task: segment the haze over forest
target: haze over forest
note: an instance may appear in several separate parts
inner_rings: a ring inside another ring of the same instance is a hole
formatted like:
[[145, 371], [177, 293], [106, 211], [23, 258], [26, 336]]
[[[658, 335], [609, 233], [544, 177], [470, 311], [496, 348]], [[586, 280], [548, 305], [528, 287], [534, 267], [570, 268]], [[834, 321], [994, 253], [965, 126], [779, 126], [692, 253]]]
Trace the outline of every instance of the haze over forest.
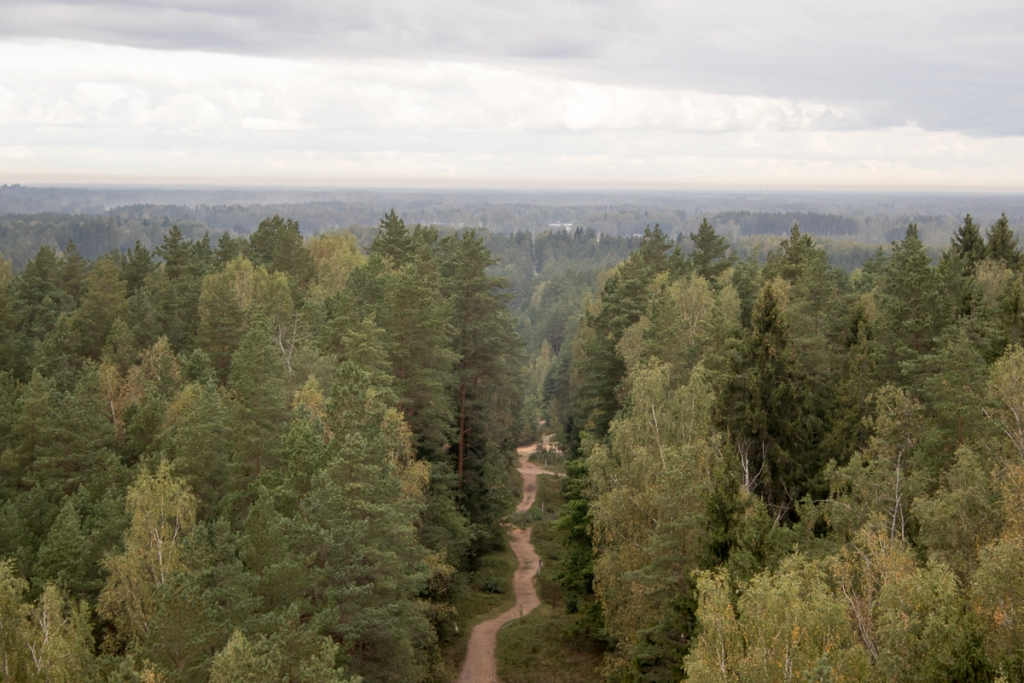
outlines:
[[765, 236], [784, 236], [796, 221], [806, 233], [863, 247], [864, 259], [878, 245], [887, 245], [902, 235], [909, 221], [917, 224], [923, 242], [936, 248], [943, 245], [968, 212], [982, 225], [992, 225], [1004, 212], [1014, 225], [1024, 223], [1024, 196], [944, 193], [702, 192], [550, 192], [399, 190], [372, 190], [131, 186], [68, 187], [15, 185], [0, 186], [0, 250], [20, 266], [44, 243], [61, 250], [71, 239], [86, 256], [95, 257], [109, 250], [129, 248], [137, 238], [150, 248], [157, 244], [164, 228], [176, 223], [190, 236], [228, 231], [236, 235], [249, 235], [264, 217], [278, 213], [298, 220], [302, 234], [311, 235], [339, 229], [374, 225], [383, 212], [395, 207], [409, 222], [436, 226], [443, 230], [477, 228], [496, 233], [537, 232], [583, 227], [603, 236], [639, 236], [647, 226], [659, 225], [668, 235], [684, 237], [708, 217], [722, 234], [741, 241], [743, 253], [757, 247]]

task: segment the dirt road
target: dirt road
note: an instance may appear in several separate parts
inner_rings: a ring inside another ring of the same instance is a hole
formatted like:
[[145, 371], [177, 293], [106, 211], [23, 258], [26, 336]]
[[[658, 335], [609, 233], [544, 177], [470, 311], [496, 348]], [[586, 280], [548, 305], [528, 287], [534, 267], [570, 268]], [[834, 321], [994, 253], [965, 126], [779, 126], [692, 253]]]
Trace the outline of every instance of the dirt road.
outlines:
[[[538, 570], [539, 558], [530, 540], [531, 528], [524, 529], [512, 528], [510, 545], [520, 564], [513, 577], [513, 587], [516, 598], [516, 605], [497, 617], [476, 625], [471, 633], [465, 660], [457, 683], [497, 683], [495, 649], [498, 630], [508, 622], [528, 614], [541, 604], [533, 582]], [[529, 458], [537, 449], [537, 444], [518, 448], [519, 464], [518, 470], [523, 478], [523, 496], [515, 511], [522, 512], [530, 509], [536, 497], [538, 474], [556, 474], [529, 462]]]

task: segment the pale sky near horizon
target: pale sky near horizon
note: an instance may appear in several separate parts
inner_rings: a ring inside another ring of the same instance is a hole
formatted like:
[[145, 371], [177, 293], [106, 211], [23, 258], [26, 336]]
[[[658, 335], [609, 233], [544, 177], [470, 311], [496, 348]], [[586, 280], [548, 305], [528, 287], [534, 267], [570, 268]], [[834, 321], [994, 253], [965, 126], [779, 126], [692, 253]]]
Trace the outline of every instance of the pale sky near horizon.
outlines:
[[317, 1], [165, 0], [38, 1], [0, 0], [0, 182], [176, 182], [299, 185], [485, 187], [799, 188], [1024, 190], [1024, 2], [928, 1], [722, 0], [711, 2], [529, 0], [497, 2], [454, 0]]

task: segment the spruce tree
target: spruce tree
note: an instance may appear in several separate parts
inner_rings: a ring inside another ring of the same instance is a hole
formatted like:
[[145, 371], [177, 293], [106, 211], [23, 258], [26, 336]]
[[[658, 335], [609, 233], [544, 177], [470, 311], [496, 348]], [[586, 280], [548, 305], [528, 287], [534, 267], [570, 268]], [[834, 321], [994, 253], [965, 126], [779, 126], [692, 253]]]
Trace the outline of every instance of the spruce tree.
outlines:
[[945, 322], [936, 275], [921, 241], [915, 224], [910, 224], [902, 241], [893, 243], [893, 253], [882, 284], [877, 327], [879, 359], [878, 369], [883, 379], [894, 380], [902, 377], [901, 363], [915, 360], [922, 355], [931, 353], [935, 337]]
[[726, 238], [717, 234], [707, 218], [703, 218], [696, 234], [691, 232], [689, 236], [694, 245], [694, 251], [689, 255], [697, 274], [714, 283], [719, 275], [732, 265], [736, 260], [735, 256], [729, 254], [729, 244]]
[[125, 282], [129, 296], [134, 294], [144, 286], [146, 279], [155, 267], [150, 251], [137, 239], [134, 247], [123, 254], [120, 259], [121, 273], [122, 278]]
[[986, 246], [979, 227], [973, 220], [970, 214], [966, 214], [963, 222], [958, 228], [951, 240], [951, 248], [965, 263], [966, 274], [972, 274], [978, 262], [986, 257]]
[[985, 253], [988, 258], [1001, 261], [1012, 270], [1020, 270], [1024, 257], [1018, 245], [1018, 239], [1010, 228], [1008, 219], [1005, 213], [987, 231], [987, 241], [985, 247]]

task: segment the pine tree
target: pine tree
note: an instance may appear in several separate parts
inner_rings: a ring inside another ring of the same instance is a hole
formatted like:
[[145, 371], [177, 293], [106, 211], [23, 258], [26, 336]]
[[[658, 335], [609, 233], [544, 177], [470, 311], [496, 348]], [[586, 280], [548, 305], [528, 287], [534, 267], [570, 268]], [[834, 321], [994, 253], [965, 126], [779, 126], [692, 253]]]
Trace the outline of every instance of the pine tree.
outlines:
[[[198, 306], [202, 279], [208, 257], [209, 245], [196, 247], [191, 241], [185, 239], [179, 228], [175, 224], [164, 238], [164, 242], [154, 250], [164, 261], [162, 270], [166, 279], [162, 287], [154, 287], [160, 316], [160, 323], [173, 348], [178, 352], [191, 349], [194, 344], [199, 321]], [[151, 279], [150, 284], [157, 283]]]
[[379, 230], [371, 245], [370, 252], [379, 255], [397, 266], [408, 262], [413, 252], [413, 236], [404, 224], [404, 220], [400, 218], [393, 208], [380, 220]]
[[73, 242], [69, 242], [66, 248], [60, 263], [60, 286], [67, 296], [72, 307], [76, 307], [87, 288], [86, 278], [89, 268], [87, 260], [82, 256]]
[[239, 304], [239, 298], [233, 288], [230, 276], [227, 272], [208, 275], [203, 280], [199, 303], [199, 322], [198, 339], [199, 347], [208, 355], [214, 371], [221, 382], [226, 381], [230, 368], [231, 357], [236, 350], [245, 331], [245, 312]]
[[163, 243], [155, 248], [155, 253], [163, 259], [165, 270], [169, 279], [174, 280], [184, 277], [187, 273], [190, 249], [190, 241], [186, 239], [177, 225], [173, 225], [169, 232], [163, 236]]
[[375, 315], [375, 322], [387, 333], [386, 345], [400, 407], [417, 438], [417, 446], [425, 454], [438, 458], [449, 439], [454, 416], [451, 397], [452, 367], [458, 356], [452, 349], [452, 309], [444, 294], [444, 286], [438, 262], [436, 231], [420, 228], [409, 235], [400, 220], [387, 224], [379, 245], [407, 245], [408, 253], [393, 251], [379, 253], [371, 246], [371, 260], [355, 276], [353, 295], [365, 303]]
[[414, 523], [422, 498], [426, 467], [414, 460], [408, 431], [397, 412], [378, 401], [371, 377], [348, 362], [340, 366], [334, 394], [329, 398], [322, 418], [300, 406], [284, 444], [284, 474], [278, 487], [263, 490], [246, 523], [246, 561], [259, 578], [257, 593], [263, 601], [268, 622], [283, 625], [300, 614], [311, 633], [340, 643], [355, 672], [371, 674], [381, 681], [415, 681], [424, 675], [424, 662], [416, 644], [430, 642], [430, 627], [415, 597], [426, 585], [425, 551], [416, 540]]
[[[458, 356], [454, 371], [454, 386], [457, 427], [456, 435], [458, 486], [460, 493], [464, 490], [467, 465], [476, 494], [472, 496], [473, 506], [479, 509], [487, 503], [487, 465], [481, 460], [491, 454], [509, 449], [513, 444], [503, 442], [512, 433], [516, 398], [510, 391], [519, 370], [518, 345], [506, 304], [508, 299], [500, 293], [507, 283], [501, 279], [487, 276], [487, 268], [496, 263], [473, 230], [458, 237], [446, 238], [440, 245], [446, 294], [451, 306], [454, 348]], [[496, 472], [502, 469], [501, 463], [492, 463]]]

